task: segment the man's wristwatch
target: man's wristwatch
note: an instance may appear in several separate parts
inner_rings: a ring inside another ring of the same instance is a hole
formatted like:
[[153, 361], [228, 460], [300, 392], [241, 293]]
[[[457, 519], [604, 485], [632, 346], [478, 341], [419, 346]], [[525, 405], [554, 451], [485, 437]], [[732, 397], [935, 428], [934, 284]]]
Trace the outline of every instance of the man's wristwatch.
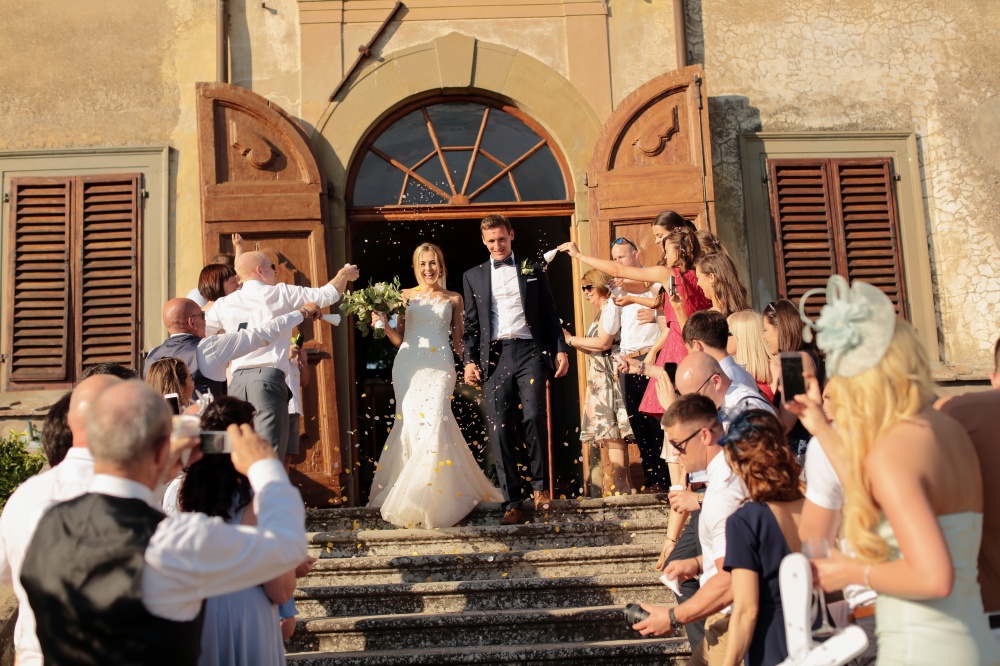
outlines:
[[669, 617], [671, 629], [674, 635], [678, 635], [680, 631], [684, 628], [684, 625], [678, 621], [675, 615], [675, 609], [670, 607], [669, 612]]

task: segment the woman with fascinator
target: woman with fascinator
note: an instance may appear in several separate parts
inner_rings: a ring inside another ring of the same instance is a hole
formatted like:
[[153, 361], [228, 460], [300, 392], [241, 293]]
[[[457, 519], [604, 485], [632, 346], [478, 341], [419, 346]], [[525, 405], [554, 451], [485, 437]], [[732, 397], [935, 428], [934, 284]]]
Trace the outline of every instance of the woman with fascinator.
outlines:
[[846, 500], [842, 529], [854, 558], [832, 550], [829, 558], [813, 560], [821, 587], [829, 592], [853, 583], [878, 592], [876, 607], [879, 664], [917, 665], [950, 664], [1000, 665], [1000, 651], [986, 624], [977, 577], [977, 562], [983, 526], [983, 493], [978, 459], [967, 432], [957, 421], [933, 409], [934, 390], [928, 357], [911, 326], [897, 317], [892, 303], [882, 291], [859, 280], [850, 288], [841, 276], [832, 276], [827, 287], [827, 303], [816, 323], [808, 322], [826, 356], [831, 412], [837, 425], [835, 431], [821, 409], [817, 382], [809, 380], [810, 396], [799, 395], [786, 405], [818, 440], [845, 486]]

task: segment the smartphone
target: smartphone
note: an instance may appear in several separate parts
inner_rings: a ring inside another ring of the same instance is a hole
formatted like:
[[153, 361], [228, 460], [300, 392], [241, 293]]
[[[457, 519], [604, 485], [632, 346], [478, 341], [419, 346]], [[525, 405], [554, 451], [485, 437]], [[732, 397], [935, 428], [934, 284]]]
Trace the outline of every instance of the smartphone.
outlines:
[[677, 295], [677, 289], [676, 276], [670, 274], [669, 278], [668, 289], [668, 295], [672, 297]]
[[669, 378], [672, 384], [676, 385], [676, 376], [678, 364], [671, 362], [666, 362], [664, 365], [664, 369], [668, 375]]
[[223, 431], [202, 431], [200, 434], [200, 449], [205, 454], [228, 454], [232, 452], [232, 445], [231, 440], [227, 432]]
[[796, 395], [805, 394], [806, 392], [805, 382], [803, 376], [803, 366], [801, 354], [797, 352], [783, 352], [779, 354], [781, 370], [782, 398], [785, 402], [791, 402]]
[[166, 401], [171, 408], [174, 415], [179, 415], [181, 412], [179, 399], [179, 395], [176, 393], [169, 393], [164, 396]]
[[238, 326], [238, 331], [245, 330], [248, 326], [248, 322], [241, 322]]

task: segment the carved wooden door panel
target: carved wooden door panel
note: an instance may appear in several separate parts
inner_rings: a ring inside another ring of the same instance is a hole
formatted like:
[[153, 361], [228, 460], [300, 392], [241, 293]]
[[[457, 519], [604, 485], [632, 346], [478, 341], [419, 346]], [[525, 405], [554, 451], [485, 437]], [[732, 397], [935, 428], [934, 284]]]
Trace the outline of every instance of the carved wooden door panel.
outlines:
[[707, 97], [702, 67], [695, 65], [661, 75], [646, 83], [622, 100], [605, 123], [595, 145], [594, 155], [588, 169], [589, 204], [593, 247], [604, 257], [610, 256], [609, 245], [615, 237], [624, 236], [637, 243], [645, 264], [654, 264], [662, 256], [649, 231], [649, 222], [662, 211], [673, 210], [694, 222], [700, 228], [714, 229], [714, 202]]
[[[256, 247], [275, 256], [279, 281], [305, 286], [320, 286], [330, 279], [325, 237], [326, 197], [324, 183], [304, 131], [291, 116], [266, 99], [247, 90], [225, 83], [198, 83], [197, 104], [203, 235], [202, 248], [204, 258], [232, 251], [231, 233], [242, 233], [247, 249]], [[345, 494], [333, 365], [332, 328], [323, 321], [300, 326], [313, 380], [303, 389], [304, 415], [299, 455], [293, 459], [291, 481], [300, 488], [307, 505], [340, 505]], [[178, 251], [194, 251], [194, 242], [186, 247], [179, 238]]]

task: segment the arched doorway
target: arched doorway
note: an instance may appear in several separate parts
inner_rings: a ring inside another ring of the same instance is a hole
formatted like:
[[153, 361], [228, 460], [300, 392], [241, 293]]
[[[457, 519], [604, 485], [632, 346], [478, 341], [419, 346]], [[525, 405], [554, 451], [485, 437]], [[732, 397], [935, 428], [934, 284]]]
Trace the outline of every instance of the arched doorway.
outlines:
[[[351, 261], [361, 266], [366, 280], [383, 281], [398, 276], [405, 287], [414, 284], [411, 262], [413, 247], [426, 240], [442, 246], [448, 266], [448, 288], [460, 292], [462, 273], [487, 259], [478, 224], [486, 214], [501, 213], [512, 219], [515, 229], [515, 253], [535, 256], [571, 238], [571, 218], [574, 212], [572, 180], [560, 150], [539, 124], [513, 105], [490, 97], [474, 95], [424, 97], [398, 108], [373, 127], [360, 144], [348, 172], [346, 193], [348, 231], [347, 246]], [[352, 333], [354, 432], [358, 453], [356, 469], [361, 501], [366, 497], [375, 464], [397, 411], [392, 402], [391, 370], [395, 349], [389, 342]], [[579, 459], [574, 459], [580, 410], [575, 367], [569, 376], [553, 384], [551, 418], [556, 493], [572, 493], [579, 485]], [[454, 395], [454, 411], [473, 452], [489, 476], [495, 475], [485, 437], [485, 409], [479, 391], [460, 385]], [[569, 261], [554, 264], [549, 273], [560, 317], [568, 323], [574, 321], [573, 278]]]

